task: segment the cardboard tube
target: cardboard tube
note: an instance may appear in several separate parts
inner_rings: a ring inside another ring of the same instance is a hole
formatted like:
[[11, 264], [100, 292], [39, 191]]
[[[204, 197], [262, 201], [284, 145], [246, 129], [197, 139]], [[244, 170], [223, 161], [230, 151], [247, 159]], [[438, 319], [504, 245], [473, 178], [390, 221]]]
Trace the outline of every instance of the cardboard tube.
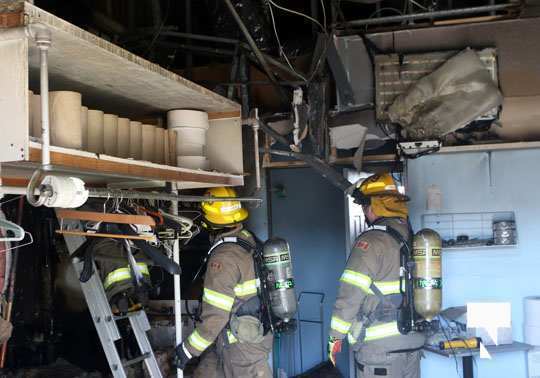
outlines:
[[81, 103], [82, 99], [81, 93], [68, 91], [54, 91], [49, 93], [50, 140], [51, 145], [69, 148], [78, 149], [82, 148]]
[[88, 137], [87, 135], [88, 146], [87, 148], [89, 152], [99, 153], [103, 153], [104, 151], [103, 145], [104, 141], [104, 113], [99, 110], [88, 110]]
[[163, 164], [165, 160], [164, 157], [165, 152], [164, 148], [164, 144], [165, 130], [159, 127], [156, 127], [155, 132], [155, 137], [154, 158], [154, 162], [159, 164]]
[[141, 148], [142, 154], [142, 160], [149, 161], [154, 161], [155, 137], [156, 133], [155, 130], [156, 126], [146, 124], [142, 124], [141, 128], [142, 128]]
[[130, 136], [129, 153], [129, 157], [138, 160], [142, 160], [142, 149], [141, 151], [142, 143], [142, 123], [137, 121], [130, 121]]
[[117, 145], [117, 156], [124, 158], [129, 158], [130, 128], [130, 120], [127, 118], [118, 118], [118, 122]]
[[111, 114], [104, 114], [104, 153], [111, 156], [116, 156], [117, 154], [118, 120], [118, 116]]

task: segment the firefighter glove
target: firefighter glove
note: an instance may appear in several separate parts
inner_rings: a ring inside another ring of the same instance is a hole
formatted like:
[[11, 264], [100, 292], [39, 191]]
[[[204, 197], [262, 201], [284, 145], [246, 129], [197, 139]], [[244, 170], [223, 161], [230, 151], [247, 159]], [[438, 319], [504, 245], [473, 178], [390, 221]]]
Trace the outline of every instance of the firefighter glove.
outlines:
[[341, 351], [342, 340], [333, 337], [329, 337], [328, 346], [328, 355], [329, 359], [335, 367], [336, 363], [336, 357], [337, 353], [340, 353]]
[[193, 358], [185, 346], [184, 342], [176, 347], [173, 363], [174, 366], [179, 369], [184, 370], [188, 362]]

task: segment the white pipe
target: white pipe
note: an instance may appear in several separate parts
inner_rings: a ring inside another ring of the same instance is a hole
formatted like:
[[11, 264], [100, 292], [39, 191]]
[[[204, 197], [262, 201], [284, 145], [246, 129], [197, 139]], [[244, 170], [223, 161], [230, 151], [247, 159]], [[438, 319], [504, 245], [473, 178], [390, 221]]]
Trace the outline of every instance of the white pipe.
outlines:
[[258, 136], [259, 126], [258, 120], [255, 120], [255, 121], [252, 126], [253, 131], [254, 135], [254, 155], [255, 163], [256, 185], [256, 190], [260, 190], [261, 186], [260, 166], [259, 149], [259, 140]]
[[42, 134], [42, 166], [45, 171], [50, 167], [50, 136], [49, 113], [49, 95], [48, 72], [48, 46], [40, 47], [40, 87]]
[[[174, 289], [175, 318], [175, 327], [176, 345], [180, 345], [182, 342], [182, 323], [181, 314], [182, 310], [181, 301], [181, 286], [180, 275], [173, 275]], [[180, 258], [179, 254], [180, 252], [179, 241], [178, 239], [174, 241], [173, 250], [173, 260], [176, 264], [180, 265]], [[178, 202], [171, 202], [171, 211], [172, 215], [178, 216]], [[178, 191], [175, 183], [172, 183], [172, 193], [178, 196]], [[180, 378], [184, 377], [182, 369], [177, 369], [177, 377]]]

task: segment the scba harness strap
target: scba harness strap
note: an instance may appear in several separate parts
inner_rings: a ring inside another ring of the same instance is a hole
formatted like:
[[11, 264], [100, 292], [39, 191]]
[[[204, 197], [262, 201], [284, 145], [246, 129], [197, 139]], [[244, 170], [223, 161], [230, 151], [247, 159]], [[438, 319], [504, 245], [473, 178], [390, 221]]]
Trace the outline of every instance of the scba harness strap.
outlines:
[[412, 329], [412, 323], [414, 316], [413, 302], [412, 295], [413, 291], [412, 284], [412, 266], [409, 259], [411, 249], [410, 240], [406, 240], [399, 232], [390, 226], [379, 225], [375, 225], [368, 231], [381, 231], [390, 236], [396, 241], [399, 246], [400, 252], [400, 272], [399, 285], [400, 295], [399, 304], [393, 302], [391, 296], [385, 296], [383, 292], [376, 286], [374, 282], [371, 282], [370, 287], [371, 291], [379, 298], [379, 303], [373, 313], [367, 317], [371, 323], [376, 320], [387, 317], [385, 313], [385, 306], [396, 310], [397, 316], [387, 320], [397, 320], [398, 329], [401, 334], [408, 334]]
[[[266, 287], [261, 277], [264, 277], [262, 263], [262, 257], [258, 247], [243, 239], [235, 236], [228, 237], [224, 237], [216, 241], [209, 251], [208, 256], [218, 247], [229, 244], [233, 244], [239, 246], [252, 255], [254, 262], [255, 280], [250, 280], [239, 284], [235, 286], [235, 295], [239, 297], [255, 294], [253, 297], [241, 304], [231, 316], [252, 316], [260, 320], [264, 328], [264, 336], [272, 329], [271, 320], [271, 316], [268, 312], [269, 308], [269, 302], [267, 297], [265, 301]], [[223, 331], [224, 336], [223, 338], [228, 345], [238, 341], [228, 325]]]

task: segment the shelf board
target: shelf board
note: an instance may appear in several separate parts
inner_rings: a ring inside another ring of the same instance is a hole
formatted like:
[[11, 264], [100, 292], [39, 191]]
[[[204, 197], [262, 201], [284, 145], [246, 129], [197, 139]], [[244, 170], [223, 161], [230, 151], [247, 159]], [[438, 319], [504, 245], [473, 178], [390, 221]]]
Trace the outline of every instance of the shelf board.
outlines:
[[495, 245], [473, 246], [463, 246], [443, 247], [442, 249], [443, 251], [464, 250], [483, 250], [498, 249], [502, 249], [517, 248], [519, 244], [513, 244], [511, 245]]
[[[25, 1], [21, 11], [26, 23], [40, 22], [48, 25], [52, 33], [52, 43], [49, 53], [50, 90], [70, 90], [83, 93], [83, 105], [133, 119], [178, 108], [188, 108], [204, 110], [210, 113], [239, 113], [240, 105], [132, 53], [69, 23]], [[39, 52], [34, 42], [29, 40], [29, 68], [31, 89], [39, 89]], [[0, 17], [9, 14], [4, 6], [0, 10]], [[20, 1], [13, 0], [6, 3], [20, 4]]]
[[[178, 182], [180, 189], [197, 188], [204, 188], [214, 186], [243, 186], [243, 176], [161, 165], [148, 162], [122, 158], [51, 146], [51, 164], [55, 171], [66, 174], [75, 175], [94, 185], [105, 185], [117, 183], [140, 181], [142, 185], [152, 183], [152, 186], [161, 186], [163, 182]], [[33, 171], [41, 165], [41, 144], [31, 141], [29, 148], [29, 159], [25, 161], [2, 163], [2, 175], [12, 181], [18, 179], [22, 184], [23, 180], [29, 178]]]

